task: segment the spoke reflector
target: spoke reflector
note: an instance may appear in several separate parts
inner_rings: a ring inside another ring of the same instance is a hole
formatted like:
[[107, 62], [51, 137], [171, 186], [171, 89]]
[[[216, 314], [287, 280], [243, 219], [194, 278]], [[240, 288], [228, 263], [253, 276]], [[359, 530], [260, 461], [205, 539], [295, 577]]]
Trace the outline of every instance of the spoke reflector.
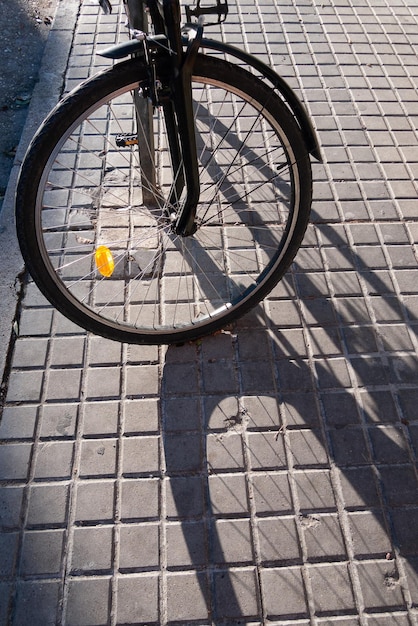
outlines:
[[97, 249], [95, 253], [95, 260], [97, 268], [100, 274], [105, 277], [110, 277], [113, 273], [115, 266], [113, 256], [109, 248], [101, 244]]

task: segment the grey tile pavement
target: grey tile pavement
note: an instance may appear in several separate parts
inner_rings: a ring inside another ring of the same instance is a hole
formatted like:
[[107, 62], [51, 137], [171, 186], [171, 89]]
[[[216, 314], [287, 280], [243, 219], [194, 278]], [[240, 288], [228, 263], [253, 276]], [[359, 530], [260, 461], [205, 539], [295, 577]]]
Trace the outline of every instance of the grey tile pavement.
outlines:
[[[317, 129], [324, 156], [323, 164], [314, 163], [314, 200], [311, 224], [291, 271], [263, 304], [227, 332], [177, 348], [122, 346], [85, 333], [52, 309], [30, 283], [21, 304], [20, 332], [11, 355], [9, 382], [0, 424], [0, 623], [17, 626], [135, 624], [350, 626], [418, 625], [418, 394], [417, 339], [418, 9], [415, 0], [263, 0], [238, 0], [220, 34], [275, 66], [303, 99]], [[80, 2], [66, 77], [67, 90], [107, 63], [94, 52], [125, 35], [120, 4], [115, 0], [113, 16], [101, 16], [94, 1]], [[62, 6], [56, 17], [62, 29]]]

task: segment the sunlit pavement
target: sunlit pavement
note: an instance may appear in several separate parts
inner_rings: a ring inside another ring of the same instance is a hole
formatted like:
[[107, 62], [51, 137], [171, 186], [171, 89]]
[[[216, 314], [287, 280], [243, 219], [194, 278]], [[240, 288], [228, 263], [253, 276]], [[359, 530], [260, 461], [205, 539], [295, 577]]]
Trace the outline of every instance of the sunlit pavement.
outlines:
[[[29, 282], [22, 300], [18, 335], [13, 349], [7, 394], [0, 425], [0, 623], [18, 626], [136, 624], [347, 626], [412, 626], [417, 624], [418, 583], [418, 496], [416, 466], [418, 447], [417, 279], [418, 201], [418, 8], [415, 0], [286, 0], [232, 1], [227, 22], [210, 33], [248, 50], [276, 68], [302, 98], [318, 133], [324, 163], [313, 162], [314, 198], [311, 224], [291, 270], [263, 304], [228, 331], [182, 347], [143, 347], [117, 344], [85, 333], [59, 315]], [[115, 0], [113, 16], [103, 16], [92, 0], [81, 3], [66, 74], [67, 91], [108, 63], [94, 52], [127, 36], [119, 4]]]

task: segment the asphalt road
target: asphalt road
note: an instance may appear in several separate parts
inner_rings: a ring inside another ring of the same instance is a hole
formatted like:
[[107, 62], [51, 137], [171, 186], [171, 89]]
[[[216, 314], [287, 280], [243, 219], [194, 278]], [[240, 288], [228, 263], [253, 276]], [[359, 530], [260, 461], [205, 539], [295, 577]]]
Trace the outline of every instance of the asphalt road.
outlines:
[[46, 42], [58, 0], [0, 0], [0, 52], [1, 56], [0, 71], [0, 208], [1, 208], [16, 150], [24, 125], [33, 89], [38, 79], [38, 73]]

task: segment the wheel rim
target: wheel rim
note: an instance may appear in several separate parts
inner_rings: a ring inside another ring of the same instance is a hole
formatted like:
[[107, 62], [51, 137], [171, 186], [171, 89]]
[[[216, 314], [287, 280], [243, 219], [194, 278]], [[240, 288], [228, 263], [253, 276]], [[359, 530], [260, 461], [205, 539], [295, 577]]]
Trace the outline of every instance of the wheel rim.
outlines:
[[[172, 208], [167, 202], [174, 179], [170, 166], [163, 121], [158, 111], [154, 116], [154, 129], [157, 139], [156, 166], [160, 195], [156, 207], [145, 207], [142, 203], [137, 147], [117, 149], [115, 135], [134, 132], [132, 94], [137, 85], [131, 84], [105, 98], [76, 120], [51, 154], [39, 187], [36, 216], [39, 248], [47, 271], [74, 311], [74, 317], [107, 326], [110, 333], [118, 332], [158, 339], [163, 335], [171, 340], [191, 331], [201, 334], [231, 318], [262, 290], [281, 265], [296, 224], [299, 193], [298, 169], [286, 137], [266, 107], [242, 93], [238, 87], [229, 88], [218, 80], [194, 77], [195, 110], [201, 181], [201, 200], [198, 207], [198, 229], [192, 237], [182, 238], [173, 234], [168, 216]], [[114, 266], [110, 273], [97, 255], [100, 247], [105, 248]]]

